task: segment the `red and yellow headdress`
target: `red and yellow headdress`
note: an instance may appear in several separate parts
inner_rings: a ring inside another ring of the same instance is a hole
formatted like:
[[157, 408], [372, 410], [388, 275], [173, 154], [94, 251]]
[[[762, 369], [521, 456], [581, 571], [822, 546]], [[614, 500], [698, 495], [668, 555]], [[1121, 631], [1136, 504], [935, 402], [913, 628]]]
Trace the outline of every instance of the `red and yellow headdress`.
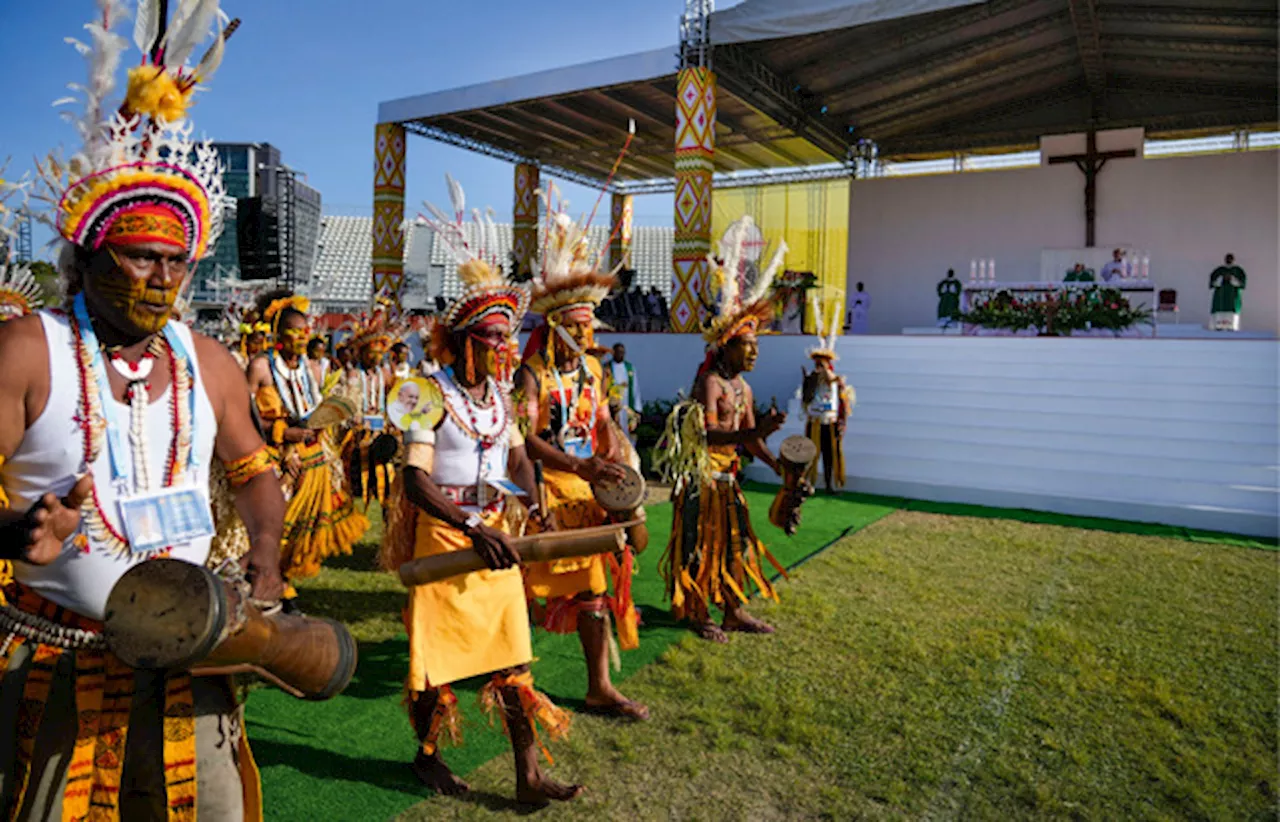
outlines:
[[[76, 126], [85, 145], [66, 162], [52, 156], [38, 167], [46, 192], [41, 196], [55, 208], [50, 223], [68, 242], [92, 250], [107, 244], [165, 243], [185, 250], [190, 261], [203, 258], [222, 231], [223, 171], [212, 143], [191, 140], [192, 127], [185, 114], [197, 85], [208, 80], [221, 63], [227, 38], [237, 26], [218, 9], [218, 0], [181, 0], [170, 20], [165, 18], [160, 0], [139, 0], [132, 40], [142, 54], [141, 64], [129, 70], [124, 100], [117, 108], [107, 103], [115, 87], [117, 68], [129, 42], [112, 29], [129, 15], [120, 0], [97, 0], [99, 14], [87, 26], [91, 43], [70, 42], [89, 60], [89, 82], [76, 88], [84, 94], [84, 113], [66, 116]], [[188, 65], [199, 43], [212, 35], [212, 42], [197, 65]], [[64, 98], [58, 104], [74, 102], [74, 98]]]
[[448, 246], [459, 264], [458, 275], [463, 285], [463, 293], [432, 328], [436, 335], [454, 333], [504, 319], [514, 333], [519, 327], [529, 306], [530, 297], [525, 288], [510, 281], [503, 273], [500, 263], [498, 231], [490, 209], [482, 216], [478, 210], [473, 210], [473, 219], [469, 232], [466, 223], [465, 192], [451, 176], [446, 174], [453, 215], [449, 215], [432, 203], [425, 202], [424, 206], [431, 216], [420, 215], [419, 220], [429, 225]]
[[310, 309], [310, 300], [302, 295], [287, 294], [271, 301], [262, 311], [262, 319], [266, 322], [256, 324], [254, 331], [261, 330], [260, 326], [264, 325], [267, 332], [272, 335], [276, 335], [281, 314], [284, 309], [289, 308], [297, 311], [305, 316]]
[[357, 353], [372, 346], [380, 346], [384, 351], [403, 336], [403, 328], [399, 320], [393, 316], [393, 302], [380, 294], [375, 300], [374, 308], [349, 321], [344, 327], [351, 333], [346, 342]]
[[712, 349], [718, 349], [736, 337], [757, 332], [761, 324], [769, 322], [773, 316], [773, 302], [770, 287], [787, 251], [786, 242], [780, 242], [767, 269], [761, 272], [754, 266], [763, 245], [761, 234], [749, 214], [730, 224], [719, 242], [719, 259], [708, 254], [711, 272], [708, 285], [713, 298], [706, 306], [710, 315], [704, 324], [704, 339]]
[[814, 291], [810, 291], [810, 308], [815, 326], [816, 344], [806, 350], [806, 355], [813, 359], [825, 358], [834, 362], [839, 359], [835, 349], [836, 341], [842, 326], [844, 299], [844, 291], [837, 289], [828, 289], [829, 293], [825, 295], [830, 309], [828, 316], [824, 319], [818, 294]]

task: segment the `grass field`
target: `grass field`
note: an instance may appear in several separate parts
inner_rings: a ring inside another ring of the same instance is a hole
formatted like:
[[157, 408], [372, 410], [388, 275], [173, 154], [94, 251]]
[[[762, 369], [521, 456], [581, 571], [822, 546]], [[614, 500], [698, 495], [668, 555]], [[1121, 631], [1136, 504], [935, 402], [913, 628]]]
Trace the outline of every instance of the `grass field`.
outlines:
[[[555, 819], [819, 819], [882, 818], [1265, 819], [1277, 812], [1277, 553], [1209, 543], [987, 518], [887, 510], [819, 498], [807, 524], [836, 536], [839, 512], [864, 528], [803, 564], [781, 589], [782, 603], [754, 608], [780, 628], [774, 637], [735, 636], [727, 647], [694, 640], [646, 609], [646, 644], [663, 652], [627, 662], [625, 692], [650, 704], [654, 720], [626, 727], [579, 715], [570, 741], [554, 747], [556, 776], [589, 785], [582, 800], [540, 814]], [[473, 720], [465, 748], [445, 754], [476, 788], [468, 799], [408, 799], [421, 794], [404, 767], [413, 747], [392, 693], [403, 673], [403, 639], [395, 616], [404, 597], [391, 577], [372, 573], [367, 552], [327, 571], [303, 591], [309, 610], [345, 618], [364, 641], [360, 680], [337, 702], [302, 707], [316, 727], [285, 727], [280, 694], [254, 694], [250, 731], [263, 766], [270, 818], [361, 819], [513, 818], [511, 758], [499, 733]], [[538, 679], [558, 700], [570, 703], [581, 686], [572, 647], [538, 638]], [[389, 737], [394, 741], [378, 759], [357, 752]], [[318, 799], [335, 779], [349, 802]]]

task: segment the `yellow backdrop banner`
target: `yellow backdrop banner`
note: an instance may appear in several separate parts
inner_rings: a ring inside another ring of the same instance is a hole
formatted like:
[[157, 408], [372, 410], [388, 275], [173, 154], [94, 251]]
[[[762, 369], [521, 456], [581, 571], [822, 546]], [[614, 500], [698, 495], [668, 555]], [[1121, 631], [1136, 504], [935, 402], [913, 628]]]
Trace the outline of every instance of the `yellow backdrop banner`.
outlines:
[[[717, 252], [717, 242], [730, 223], [746, 214], [750, 214], [760, 228], [766, 243], [762, 264], [766, 264], [780, 240], [785, 240], [789, 249], [783, 266], [784, 270], [813, 272], [822, 288], [818, 293], [830, 295], [847, 291], [847, 272], [850, 182], [847, 178], [818, 181], [717, 189], [713, 200], [712, 239], [713, 253]], [[806, 316], [805, 332], [815, 331], [810, 317]], [[830, 309], [824, 304], [823, 313]]]

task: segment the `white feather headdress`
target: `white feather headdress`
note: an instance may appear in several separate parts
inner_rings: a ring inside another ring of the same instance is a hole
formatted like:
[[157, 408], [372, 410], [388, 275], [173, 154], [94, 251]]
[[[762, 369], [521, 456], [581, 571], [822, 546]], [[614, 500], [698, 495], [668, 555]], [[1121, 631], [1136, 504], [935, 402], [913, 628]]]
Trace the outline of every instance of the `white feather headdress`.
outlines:
[[[806, 350], [806, 355], [812, 358], [824, 357], [835, 361], [839, 359], [836, 350], [836, 342], [843, 325], [844, 291], [837, 289], [828, 289], [824, 300], [820, 301], [816, 289], [809, 294], [811, 315], [815, 324], [816, 344]], [[822, 311], [823, 301], [830, 307], [827, 315], [824, 319]]]
[[788, 249], [785, 241], [780, 241], [767, 268], [761, 272], [755, 264], [762, 246], [761, 235], [751, 216], [745, 215], [728, 226], [719, 242], [719, 258], [708, 254], [711, 273], [709, 288], [714, 301], [706, 306], [711, 314], [704, 330], [704, 339], [714, 346], [720, 346], [744, 332], [747, 325], [757, 326], [772, 315], [773, 307], [770, 289]]
[[[195, 90], [212, 76], [222, 62], [226, 40], [238, 25], [219, 10], [219, 0], [177, 0], [170, 20], [163, 19], [160, 0], [138, 0], [132, 40], [143, 56], [140, 64], [130, 69], [122, 103], [111, 103], [117, 71], [130, 41], [113, 30], [129, 16], [122, 0], [96, 0], [99, 12], [85, 27], [89, 43], [67, 37], [67, 42], [86, 58], [89, 70], [87, 83], [67, 86], [77, 95], [56, 100], [55, 106], [83, 101], [82, 113], [64, 112], [62, 116], [76, 128], [83, 145], [67, 161], [52, 155], [38, 167], [44, 190], [39, 195], [52, 209], [44, 219], [69, 242], [87, 248], [99, 248], [114, 222], [129, 212], [144, 206], [158, 207], [178, 218], [189, 258], [195, 261], [206, 255], [221, 232], [224, 190], [221, 165], [212, 144], [191, 139], [192, 127], [185, 114]], [[212, 42], [196, 65], [188, 65], [198, 45], [209, 36]]]

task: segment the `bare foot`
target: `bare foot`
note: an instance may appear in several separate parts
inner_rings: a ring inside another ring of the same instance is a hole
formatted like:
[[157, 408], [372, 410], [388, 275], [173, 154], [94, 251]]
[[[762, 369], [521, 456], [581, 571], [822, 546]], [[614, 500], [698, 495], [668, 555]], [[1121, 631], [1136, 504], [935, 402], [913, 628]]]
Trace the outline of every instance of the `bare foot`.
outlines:
[[568, 785], [557, 782], [540, 774], [536, 779], [532, 779], [528, 784], [517, 787], [517, 801], [522, 804], [538, 807], [545, 807], [553, 801], [570, 801], [581, 795], [585, 789], [583, 785]]
[[759, 634], [771, 634], [776, 631], [772, 626], [740, 610], [732, 617], [726, 615], [722, 628], [726, 631]]
[[611, 686], [605, 693], [598, 695], [588, 693], [585, 699], [585, 713], [611, 718], [628, 719], [635, 721], [641, 721], [649, 719], [649, 710], [644, 704], [628, 699]]
[[433, 791], [439, 794], [453, 796], [469, 793], [470, 788], [468, 784], [456, 777], [438, 755], [428, 755], [420, 751], [412, 764], [412, 768], [415, 774], [421, 782]]
[[723, 644], [728, 642], [728, 638], [724, 631], [710, 621], [695, 623], [692, 627], [693, 632], [702, 639], [718, 643]]

